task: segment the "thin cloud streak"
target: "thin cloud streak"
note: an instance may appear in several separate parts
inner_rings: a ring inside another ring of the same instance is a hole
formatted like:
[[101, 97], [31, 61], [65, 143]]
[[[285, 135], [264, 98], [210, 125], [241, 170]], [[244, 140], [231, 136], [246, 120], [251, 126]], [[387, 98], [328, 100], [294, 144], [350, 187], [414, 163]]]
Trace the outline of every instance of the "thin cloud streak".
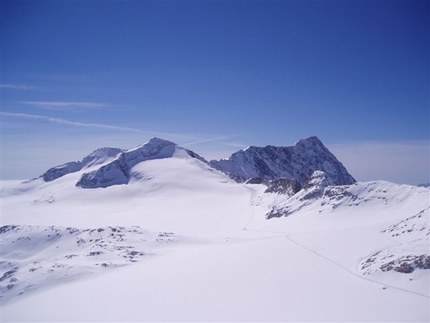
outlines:
[[0, 88], [15, 90], [32, 90], [36, 89], [35, 87], [31, 86], [24, 85], [10, 84], [0, 84]]
[[77, 122], [59, 118], [54, 118], [45, 116], [37, 115], [22, 113], [0, 112], [0, 115], [8, 117], [13, 117], [31, 119], [45, 120], [52, 123], [63, 124], [80, 127], [104, 129], [114, 130], [125, 131], [141, 133], [145, 133], [145, 131], [133, 128], [127, 127], [118, 126], [102, 124]]
[[[68, 125], [72, 126], [81, 127], [113, 130], [131, 132], [140, 133], [152, 136], [159, 136], [173, 141], [180, 140], [194, 140], [194, 143], [207, 141], [209, 140], [202, 140], [202, 135], [195, 135], [176, 133], [161, 132], [148, 130], [142, 130], [134, 128], [112, 125], [93, 123], [89, 123], [72, 121], [65, 119], [26, 113], [4, 112], [0, 112], [0, 115], [6, 117], [12, 117], [25, 119], [44, 120], [53, 123]], [[227, 138], [226, 136], [221, 138]]]
[[103, 103], [91, 102], [83, 102], [63, 101], [20, 101], [17, 103], [34, 106], [40, 108], [51, 110], [62, 110], [71, 108], [86, 109], [100, 109], [109, 107], [113, 107], [113, 105]]
[[221, 141], [231, 138], [233, 136], [220, 136], [216, 137], [203, 139], [201, 139], [183, 144], [183, 146], [190, 146], [204, 143], [213, 142], [218, 142], [222, 143]]

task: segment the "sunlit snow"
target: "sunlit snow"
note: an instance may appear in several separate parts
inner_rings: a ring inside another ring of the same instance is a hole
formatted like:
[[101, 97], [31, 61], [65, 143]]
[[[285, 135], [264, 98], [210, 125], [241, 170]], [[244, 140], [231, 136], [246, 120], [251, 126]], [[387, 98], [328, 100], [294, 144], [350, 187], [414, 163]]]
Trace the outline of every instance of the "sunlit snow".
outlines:
[[[127, 184], [89, 189], [75, 186], [84, 173], [93, 172], [113, 159], [75, 171], [47, 183], [41, 178], [23, 183], [3, 182], [1, 193], [1, 259], [0, 288], [2, 321], [294, 321], [429, 321], [429, 197], [430, 189], [383, 182], [361, 182], [344, 186], [330, 186], [321, 173], [315, 173], [313, 183], [292, 196], [266, 192], [266, 185], [239, 183], [182, 150], [177, 149], [166, 158], [145, 160], [130, 167]], [[266, 219], [273, 209], [277, 215]]]

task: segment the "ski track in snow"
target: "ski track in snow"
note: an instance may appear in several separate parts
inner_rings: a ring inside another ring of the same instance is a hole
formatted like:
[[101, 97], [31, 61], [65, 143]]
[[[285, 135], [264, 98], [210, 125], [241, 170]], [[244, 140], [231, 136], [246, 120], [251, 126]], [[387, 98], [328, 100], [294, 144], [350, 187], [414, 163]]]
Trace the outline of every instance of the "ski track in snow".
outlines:
[[[292, 243], [322, 259], [334, 265], [338, 268], [350, 274], [355, 277], [369, 282], [374, 283], [381, 285], [384, 289], [388, 287], [404, 292], [412, 294], [429, 299], [430, 299], [430, 296], [424, 294], [409, 290], [389, 284], [373, 279], [366, 277], [362, 275], [357, 272], [352, 271], [338, 262], [305, 245], [298, 242], [292, 238], [293, 235], [297, 236], [304, 233], [308, 233], [308, 232], [289, 234], [279, 231], [258, 230], [250, 229], [246, 229], [246, 231], [258, 232], [265, 233], [278, 234], [275, 236], [271, 236], [267, 238], [284, 238]], [[360, 265], [358, 261], [357, 266]]]
[[244, 187], [249, 191], [250, 195], [248, 206], [250, 208], [251, 212], [250, 218], [248, 222], [245, 225], [242, 230], [247, 230], [248, 226], [252, 223], [255, 217], [255, 211], [252, 205], [252, 202], [258, 194], [257, 190], [251, 187], [247, 186]]
[[[336, 266], [342, 270], [347, 272], [355, 277], [365, 280], [369, 282], [376, 283], [382, 285], [384, 288], [389, 287], [400, 291], [409, 293], [420, 296], [425, 298], [430, 299], [430, 296], [402, 288], [382, 282], [374, 279], [368, 278], [356, 272], [355, 273], [346, 267], [330, 258], [320, 253], [315, 250], [304, 245], [296, 241], [291, 237], [292, 235], [286, 235], [285, 238], [289, 241], [302, 248], [331, 263]], [[301, 233], [298, 233], [293, 235], [298, 235]]]
[[[296, 236], [309, 232], [298, 232], [291, 234], [286, 233], [281, 231], [263, 230], [248, 229], [249, 225], [252, 223], [255, 218], [255, 211], [253, 205], [253, 200], [258, 196], [258, 191], [248, 186], [246, 187], [250, 193], [250, 197], [249, 206], [252, 213], [251, 213], [249, 222], [244, 226], [243, 230], [257, 232], [277, 234], [278, 236], [271, 237], [274, 238], [283, 237], [292, 243], [326, 261], [334, 265], [338, 268], [346, 272], [355, 277], [368, 282], [375, 283], [381, 285], [385, 289], [388, 287], [403, 292], [408, 293], [429, 299], [430, 299], [429, 295], [424, 294], [403, 288], [374, 279], [366, 277], [358, 272], [357, 268], [355, 273], [340, 263], [301, 243], [293, 239], [292, 236]], [[382, 235], [378, 242], [378, 246], [383, 238]], [[357, 261], [356, 268], [359, 266], [360, 262]]]

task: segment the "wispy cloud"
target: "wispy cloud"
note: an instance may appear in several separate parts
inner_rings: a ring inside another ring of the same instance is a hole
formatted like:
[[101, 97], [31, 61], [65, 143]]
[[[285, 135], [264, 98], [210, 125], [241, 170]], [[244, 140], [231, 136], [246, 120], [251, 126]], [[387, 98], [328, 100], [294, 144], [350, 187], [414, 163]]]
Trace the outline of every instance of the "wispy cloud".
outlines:
[[177, 133], [154, 131], [146, 129], [147, 130], [142, 130], [130, 127], [103, 124], [72, 121], [67, 119], [47, 116], [35, 114], [24, 113], [8, 112], [7, 111], [3, 112], [0, 111], [0, 116], [8, 117], [25, 119], [42, 120], [54, 123], [80, 127], [114, 130], [132, 132], [145, 134], [149, 136], [158, 136], [170, 140], [177, 142], [189, 141], [192, 140], [192, 142], [188, 142], [188, 144], [180, 144], [183, 146], [200, 143], [207, 142], [212, 142], [218, 139], [222, 138], [224, 139], [229, 137], [227, 136], [219, 137], [215, 138], [203, 139], [204, 135], [200, 135], [181, 133]]
[[57, 110], [84, 109], [100, 109], [114, 106], [104, 103], [93, 102], [59, 101], [19, 101], [18, 103], [22, 104], [29, 105], [44, 109], [50, 110], [54, 110], [59, 111]]
[[231, 139], [240, 136], [237, 134], [234, 135], [222, 135], [216, 136], [204, 135], [200, 135], [195, 138], [193, 138], [193, 141], [187, 142], [182, 144], [182, 146], [187, 147], [195, 145], [210, 143], [214, 143], [219, 145], [237, 148], [242, 149], [246, 147], [246, 144], [231, 141]]
[[189, 142], [183, 144], [183, 146], [190, 146], [204, 143], [215, 142], [221, 142], [225, 140], [229, 139], [233, 136], [216, 136], [218, 137], [204, 138]]
[[15, 90], [32, 90], [36, 89], [35, 87], [26, 85], [8, 84], [0, 84], [0, 88]]
[[118, 126], [94, 123], [88, 123], [71, 121], [66, 119], [56, 118], [45, 116], [23, 113], [0, 112], [0, 115], [7, 117], [13, 117], [20, 118], [33, 119], [44, 120], [52, 123], [63, 124], [72, 126], [92, 128], [105, 129], [111, 130], [126, 131], [131, 132], [144, 133], [144, 131], [138, 129], [127, 127]]

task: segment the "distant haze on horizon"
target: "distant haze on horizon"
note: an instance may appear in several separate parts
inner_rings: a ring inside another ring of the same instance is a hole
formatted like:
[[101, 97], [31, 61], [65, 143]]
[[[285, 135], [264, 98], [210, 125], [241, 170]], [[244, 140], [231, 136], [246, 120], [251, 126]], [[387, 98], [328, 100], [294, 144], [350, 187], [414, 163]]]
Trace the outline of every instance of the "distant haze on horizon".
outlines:
[[[389, 144], [381, 142], [331, 144], [326, 146], [347, 169], [350, 174], [358, 181], [387, 180], [395, 183], [415, 185], [429, 183], [428, 178], [423, 178], [422, 174], [426, 175], [428, 171], [428, 163], [421, 163], [430, 155], [427, 141], [417, 141], [394, 144]], [[7, 160], [3, 157], [3, 169], [7, 168], [17, 170], [7, 174], [3, 173], [2, 178], [6, 180], [25, 180], [37, 177], [41, 175], [50, 168], [67, 162], [80, 160], [97, 148], [85, 149], [78, 141], [67, 147], [62, 146], [60, 142], [58, 147], [45, 147], [40, 151], [27, 146], [25, 155], [30, 156], [31, 162], [21, 160], [22, 156], [17, 155]], [[247, 147], [239, 148], [233, 147], [223, 150], [215, 150], [205, 149], [204, 143], [196, 145], [201, 149], [196, 149], [191, 145], [185, 146], [208, 160], [228, 158], [231, 154]], [[98, 148], [109, 146], [117, 148], [130, 149], [135, 146], [107, 145], [99, 145]], [[391, 157], [390, 163], [387, 167], [387, 160]], [[10, 165], [4, 165], [5, 159]], [[290, 146], [295, 143], [291, 143], [284, 146]], [[208, 142], [209, 149], [212, 144]]]
[[167, 139], [192, 150], [208, 159], [227, 158], [231, 153], [249, 146], [290, 146], [300, 139], [317, 135], [358, 181], [383, 180], [414, 185], [430, 182], [429, 117], [430, 95], [430, 1], [344, 1], [268, 1], [254, 2], [232, 1], [93, 1], [23, 2], [5, 1], [0, 4], [2, 77], [0, 81], [1, 179], [26, 179], [38, 176], [52, 166], [81, 159], [97, 148], [107, 146], [129, 149], [156, 137]]

